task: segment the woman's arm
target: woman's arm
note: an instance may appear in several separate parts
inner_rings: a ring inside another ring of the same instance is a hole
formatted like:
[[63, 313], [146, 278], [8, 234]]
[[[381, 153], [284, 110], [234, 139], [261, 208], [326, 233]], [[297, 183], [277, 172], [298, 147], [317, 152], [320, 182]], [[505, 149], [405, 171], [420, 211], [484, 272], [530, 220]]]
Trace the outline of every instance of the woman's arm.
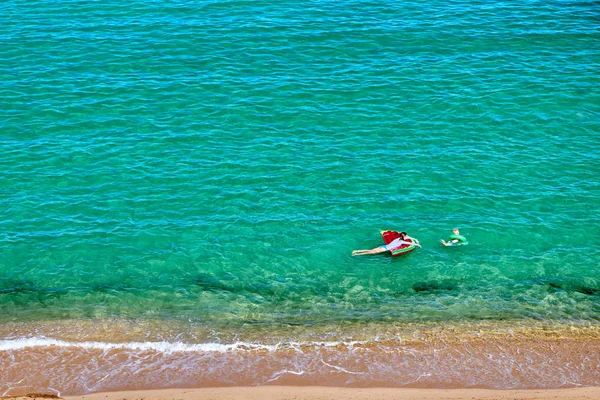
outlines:
[[412, 241], [413, 243], [419, 247], [421, 247], [420, 243], [417, 238], [409, 237], [408, 235], [404, 237], [407, 239], [413, 240]]

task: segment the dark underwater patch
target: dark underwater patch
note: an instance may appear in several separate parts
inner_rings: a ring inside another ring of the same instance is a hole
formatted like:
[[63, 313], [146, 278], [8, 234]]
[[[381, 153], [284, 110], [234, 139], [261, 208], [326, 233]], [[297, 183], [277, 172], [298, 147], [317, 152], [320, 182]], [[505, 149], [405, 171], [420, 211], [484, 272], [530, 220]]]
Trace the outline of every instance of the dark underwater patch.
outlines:
[[39, 292], [39, 289], [32, 284], [28, 283], [18, 283], [14, 284], [3, 285], [0, 289], [0, 295], [7, 295], [26, 294], [30, 294]]
[[21, 305], [25, 305], [31, 303], [36, 303], [44, 306], [47, 300], [57, 298], [67, 294], [69, 290], [61, 288], [41, 288], [28, 281], [5, 281], [0, 283], [0, 298], [4, 304], [4, 302]]
[[562, 285], [560, 283], [552, 282], [548, 282], [548, 286], [551, 288], [556, 289], [562, 289]]
[[198, 286], [204, 291], [216, 292], [223, 291], [232, 292], [231, 288], [220, 280], [210, 274], [200, 273], [195, 276], [192, 281], [194, 285]]
[[598, 295], [600, 294], [600, 290], [595, 288], [593, 288], [586, 286], [578, 286], [574, 288], [574, 291], [580, 293], [588, 295]]
[[559, 291], [565, 291], [569, 293], [575, 292], [587, 295], [593, 296], [600, 295], [600, 288], [597, 288], [581, 284], [574, 280], [573, 280], [560, 283], [555, 281], [544, 281], [539, 283], [548, 286], [548, 291], [552, 293]]
[[453, 291], [458, 289], [458, 285], [454, 282], [448, 281], [444, 281], [440, 282], [417, 282], [412, 285], [412, 289], [416, 292], [424, 292], [445, 291]]

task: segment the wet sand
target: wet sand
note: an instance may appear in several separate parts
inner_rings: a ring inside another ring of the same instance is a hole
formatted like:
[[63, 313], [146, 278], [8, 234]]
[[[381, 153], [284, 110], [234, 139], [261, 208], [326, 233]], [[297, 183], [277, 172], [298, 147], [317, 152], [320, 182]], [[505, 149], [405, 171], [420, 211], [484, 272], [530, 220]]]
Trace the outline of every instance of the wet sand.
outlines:
[[[600, 387], [567, 388], [563, 389], [539, 390], [499, 390], [477, 389], [454, 389], [450, 390], [436, 389], [369, 388], [365, 389], [351, 388], [284, 386], [264, 386], [262, 387], [241, 387], [190, 389], [172, 389], [133, 391], [103, 392], [80, 396], [64, 397], [65, 400], [236, 400], [246, 399], [251, 400], [324, 400], [334, 399], [361, 400], [447, 400], [470, 399], [493, 400], [590, 400], [600, 398]], [[28, 396], [10, 398], [22, 400], [41, 399], [45, 397]]]

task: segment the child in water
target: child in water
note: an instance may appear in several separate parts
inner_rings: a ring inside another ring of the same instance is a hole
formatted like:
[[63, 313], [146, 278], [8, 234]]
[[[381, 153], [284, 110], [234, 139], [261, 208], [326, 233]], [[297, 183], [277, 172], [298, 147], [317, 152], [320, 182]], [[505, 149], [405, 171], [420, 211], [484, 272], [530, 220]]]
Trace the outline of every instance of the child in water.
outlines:
[[449, 238], [447, 242], [441, 239], [441, 243], [445, 246], [451, 246], [459, 244], [467, 244], [467, 238], [461, 235], [458, 228], [453, 228], [453, 233]]

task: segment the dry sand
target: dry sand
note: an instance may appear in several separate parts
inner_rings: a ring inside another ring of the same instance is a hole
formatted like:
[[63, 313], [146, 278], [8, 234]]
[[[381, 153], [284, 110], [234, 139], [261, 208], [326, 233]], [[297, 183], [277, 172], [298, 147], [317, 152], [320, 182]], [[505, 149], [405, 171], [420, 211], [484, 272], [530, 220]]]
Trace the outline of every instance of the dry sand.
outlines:
[[[339, 399], [358, 400], [449, 400], [467, 399], [472, 400], [544, 400], [548, 399], [561, 400], [600, 400], [600, 387], [588, 387], [546, 390], [499, 390], [477, 389], [413, 389], [391, 388], [368, 388], [364, 389], [350, 388], [316, 387], [286, 386], [264, 386], [262, 387], [239, 387], [217, 388], [187, 389], [173, 389], [109, 392], [97, 393], [80, 396], [67, 396], [64, 400], [243, 400], [335, 400]], [[29, 395], [31, 396], [11, 397], [11, 399], [26, 400], [49, 398], [44, 396]]]

